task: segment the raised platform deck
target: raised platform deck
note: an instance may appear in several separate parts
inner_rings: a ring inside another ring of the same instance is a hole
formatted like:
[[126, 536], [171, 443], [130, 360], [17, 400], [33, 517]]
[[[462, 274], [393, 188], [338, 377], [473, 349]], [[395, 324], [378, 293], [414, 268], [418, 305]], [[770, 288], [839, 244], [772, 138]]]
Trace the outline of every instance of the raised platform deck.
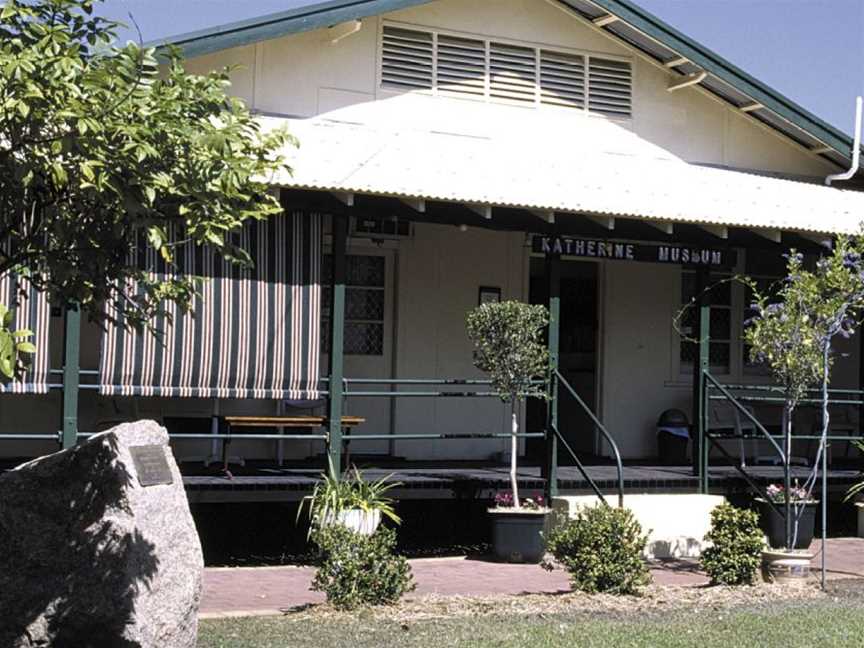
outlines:
[[[208, 475], [199, 466], [183, 466], [185, 485], [191, 502], [286, 501], [295, 501], [310, 493], [319, 479], [321, 469], [311, 468], [260, 466], [232, 467], [230, 475], [211, 468]], [[493, 491], [509, 488], [509, 469], [504, 466], [465, 466], [455, 462], [449, 465], [407, 465], [363, 468], [364, 476], [369, 479], [385, 478], [401, 484], [393, 493], [400, 498], [425, 499], [471, 498], [488, 496]], [[627, 465], [623, 469], [625, 492], [695, 492], [699, 484], [690, 466]], [[711, 492], [725, 494], [746, 489], [746, 483], [733, 467], [712, 466], [709, 482]], [[590, 493], [590, 485], [575, 466], [561, 466], [559, 470], [559, 489], [564, 493]], [[611, 465], [586, 466], [587, 472], [603, 492], [613, 496], [617, 488], [616, 468]], [[840, 493], [862, 478], [859, 469], [830, 469], [829, 474], [829, 487], [832, 492]], [[519, 469], [519, 483], [525, 494], [543, 490], [545, 483], [537, 467], [526, 466]], [[783, 482], [783, 470], [777, 466], [755, 466], [746, 468], [750, 477], [762, 484]], [[794, 467], [793, 478], [804, 479], [808, 473], [808, 468]]]

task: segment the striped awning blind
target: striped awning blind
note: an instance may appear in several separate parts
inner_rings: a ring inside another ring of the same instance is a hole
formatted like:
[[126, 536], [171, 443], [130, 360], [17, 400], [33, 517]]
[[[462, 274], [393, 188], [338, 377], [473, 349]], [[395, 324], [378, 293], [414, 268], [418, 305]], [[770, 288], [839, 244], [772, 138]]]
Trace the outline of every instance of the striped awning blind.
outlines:
[[[159, 335], [109, 324], [103, 335], [100, 368], [100, 393], [107, 395], [281, 399], [308, 399], [318, 397], [320, 343], [322, 215], [296, 212], [245, 223], [236, 242], [251, 254], [255, 267], [241, 269], [204, 248], [188, 244], [175, 253], [179, 272], [205, 277], [188, 313], [170, 303], [167, 316], [158, 317], [154, 325]], [[138, 259], [158, 273], [166, 270], [155, 251], [142, 245]]]
[[26, 277], [10, 272], [0, 276], [0, 302], [14, 311], [12, 330], [28, 329], [33, 332], [33, 336], [27, 339], [37, 347], [37, 352], [32, 356], [30, 366], [19, 379], [7, 382], [0, 382], [0, 393], [44, 393], [48, 392], [50, 358], [49, 333], [51, 316], [49, 303], [45, 294], [35, 289]]

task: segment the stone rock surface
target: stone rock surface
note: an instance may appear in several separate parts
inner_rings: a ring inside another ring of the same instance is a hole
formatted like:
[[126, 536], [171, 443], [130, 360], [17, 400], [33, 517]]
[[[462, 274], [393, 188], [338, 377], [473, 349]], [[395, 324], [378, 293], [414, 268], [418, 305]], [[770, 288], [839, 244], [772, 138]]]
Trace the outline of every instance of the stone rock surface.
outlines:
[[[0, 476], [0, 645], [4, 648], [89, 648], [194, 648], [197, 637], [197, 613], [201, 595], [202, 551], [183, 486], [181, 475], [171, 452], [166, 431], [152, 420], [121, 425], [91, 438], [77, 447], [28, 462]], [[129, 447], [150, 445], [163, 447], [173, 483], [142, 486]]]

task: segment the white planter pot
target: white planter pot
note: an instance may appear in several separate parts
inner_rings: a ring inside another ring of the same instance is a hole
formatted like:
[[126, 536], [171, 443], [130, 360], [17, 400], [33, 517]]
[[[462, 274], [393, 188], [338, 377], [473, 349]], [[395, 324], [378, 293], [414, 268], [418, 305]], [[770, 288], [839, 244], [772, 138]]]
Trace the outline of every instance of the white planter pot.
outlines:
[[324, 520], [322, 526], [328, 526], [335, 523], [340, 524], [357, 533], [363, 535], [371, 535], [375, 532], [381, 521], [381, 512], [377, 510], [371, 511], [365, 511], [362, 509], [350, 509], [339, 512], [336, 516], [328, 515]]
[[771, 583], [798, 585], [806, 584], [810, 575], [810, 565], [814, 555], [806, 550], [781, 550], [767, 549], [762, 551], [762, 573], [765, 581]]
[[864, 502], [856, 502], [855, 505], [857, 509], [857, 536], [863, 538], [864, 538]]

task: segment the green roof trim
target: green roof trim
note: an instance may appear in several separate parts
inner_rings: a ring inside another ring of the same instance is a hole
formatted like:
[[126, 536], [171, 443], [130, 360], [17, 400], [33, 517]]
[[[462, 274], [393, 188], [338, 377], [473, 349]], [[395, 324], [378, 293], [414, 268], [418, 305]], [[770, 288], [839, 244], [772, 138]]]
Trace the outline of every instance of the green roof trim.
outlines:
[[179, 47], [187, 58], [203, 55], [230, 48], [237, 47], [290, 34], [324, 28], [341, 23], [427, 3], [434, 0], [331, 0], [324, 2], [311, 3], [305, 6], [184, 34], [146, 43], [147, 46], [160, 48], [169, 45]]
[[[853, 139], [765, 84], [759, 81], [716, 53], [701, 45], [629, 0], [588, 0], [594, 5], [614, 15], [720, 80], [761, 104], [768, 110], [822, 142], [850, 161]], [[147, 43], [146, 45], [161, 48], [169, 45], [178, 46], [186, 57], [193, 57], [291, 34], [322, 28], [349, 21], [428, 3], [434, 0], [329, 0], [324, 2], [313, 2], [305, 6]], [[605, 30], [611, 38], [619, 38], [613, 33]], [[570, 6], [567, 0], [557, 0], [563, 4]]]

